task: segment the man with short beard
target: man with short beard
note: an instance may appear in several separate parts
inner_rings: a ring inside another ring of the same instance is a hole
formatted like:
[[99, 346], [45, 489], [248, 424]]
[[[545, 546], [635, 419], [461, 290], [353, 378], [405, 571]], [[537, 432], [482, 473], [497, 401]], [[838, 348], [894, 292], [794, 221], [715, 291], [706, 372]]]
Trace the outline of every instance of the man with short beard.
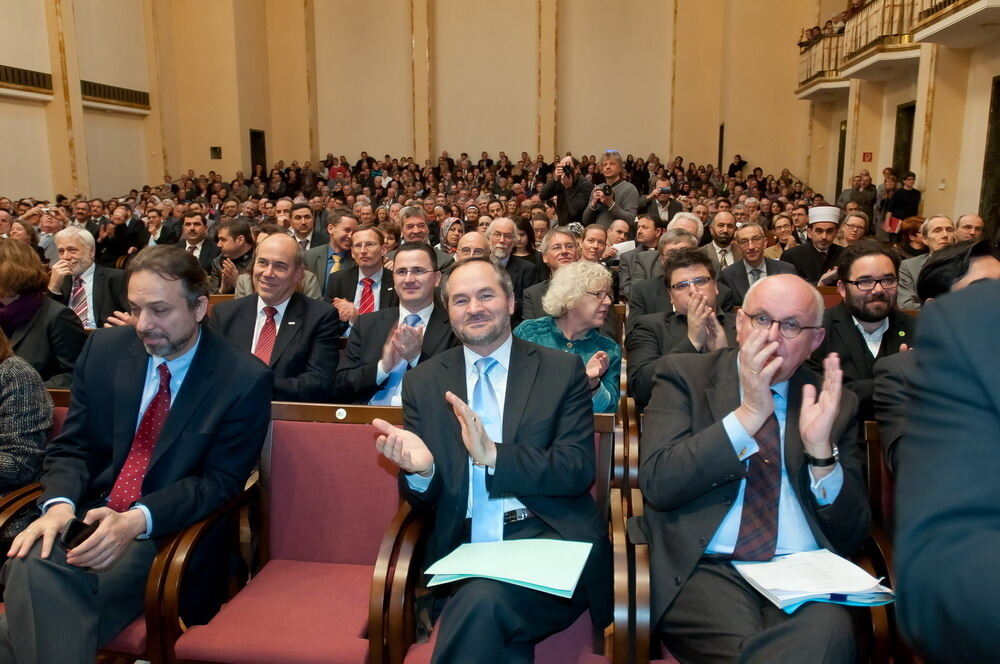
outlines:
[[825, 337], [806, 365], [821, 374], [823, 367], [823, 359], [831, 352], [838, 353], [845, 386], [859, 397], [859, 414], [864, 419], [873, 419], [872, 401], [874, 366], [877, 359], [899, 352], [901, 344], [912, 345], [916, 319], [896, 310], [898, 261], [896, 254], [874, 240], [862, 240], [845, 249], [837, 266], [837, 289], [844, 301], [824, 311], [823, 327], [826, 331]]
[[711, 260], [716, 273], [732, 265], [742, 258], [742, 252], [733, 244], [736, 228], [736, 221], [734, 215], [727, 211], [721, 211], [716, 213], [709, 228], [713, 241], [701, 249]]
[[498, 217], [491, 222], [486, 233], [492, 260], [505, 269], [512, 279], [517, 306], [513, 318], [515, 325], [521, 321], [521, 306], [525, 289], [535, 285], [538, 280], [536, 266], [531, 262], [512, 255], [516, 233], [516, 227], [513, 221], [506, 217]]

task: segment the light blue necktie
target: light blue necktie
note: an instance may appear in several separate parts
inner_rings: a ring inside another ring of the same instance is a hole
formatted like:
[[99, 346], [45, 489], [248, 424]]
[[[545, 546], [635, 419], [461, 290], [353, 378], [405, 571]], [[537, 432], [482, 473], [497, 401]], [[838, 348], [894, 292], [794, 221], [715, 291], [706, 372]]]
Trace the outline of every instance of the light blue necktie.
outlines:
[[[486, 466], [472, 464], [472, 476], [473, 506], [472, 515], [471, 538], [472, 543], [500, 541], [503, 539], [503, 498], [490, 499], [486, 484]], [[497, 398], [488, 373], [499, 363], [490, 356], [477, 360], [475, 364], [478, 376], [473, 392], [471, 407], [482, 422], [487, 435], [496, 443], [501, 443], [502, 421]]]
[[[393, 397], [399, 392], [403, 378], [407, 369], [408, 362], [404, 359], [391, 369], [385, 387], [381, 390], [369, 401], [369, 405], [380, 406], [391, 406]], [[403, 321], [407, 326], [415, 327], [421, 323], [421, 319], [419, 315], [415, 314], [408, 314]]]

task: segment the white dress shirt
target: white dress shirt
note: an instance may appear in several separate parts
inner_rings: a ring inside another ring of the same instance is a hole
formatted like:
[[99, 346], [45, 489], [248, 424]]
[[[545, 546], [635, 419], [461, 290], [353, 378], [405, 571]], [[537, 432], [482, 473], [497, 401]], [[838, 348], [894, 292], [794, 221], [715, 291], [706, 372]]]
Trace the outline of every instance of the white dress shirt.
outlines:
[[861, 335], [873, 357], [877, 357], [882, 344], [883, 337], [889, 326], [889, 322], [888, 317], [884, 318], [878, 328], [870, 333], [866, 332], [862, 324], [856, 317], [852, 316], [852, 320]]

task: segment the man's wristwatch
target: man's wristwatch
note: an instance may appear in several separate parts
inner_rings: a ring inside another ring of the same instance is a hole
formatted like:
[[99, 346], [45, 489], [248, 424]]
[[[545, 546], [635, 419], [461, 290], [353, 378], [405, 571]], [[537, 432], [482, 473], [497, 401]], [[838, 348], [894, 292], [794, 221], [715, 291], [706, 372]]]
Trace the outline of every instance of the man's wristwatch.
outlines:
[[839, 451], [836, 445], [833, 445], [832, 449], [833, 453], [831, 457], [825, 458], [817, 458], [811, 455], [807, 452], [804, 452], [804, 457], [807, 463], [808, 464], [815, 467], [828, 467], [837, 463], [839, 459]]

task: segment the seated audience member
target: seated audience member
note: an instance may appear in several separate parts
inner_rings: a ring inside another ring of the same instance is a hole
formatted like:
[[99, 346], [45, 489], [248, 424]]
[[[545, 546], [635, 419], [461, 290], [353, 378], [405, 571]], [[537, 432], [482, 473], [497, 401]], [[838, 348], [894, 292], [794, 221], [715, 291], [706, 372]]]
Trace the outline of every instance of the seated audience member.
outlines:
[[21, 219], [35, 225], [37, 232], [39, 249], [43, 258], [43, 262], [47, 264], [55, 263], [58, 259], [58, 254], [54, 239], [55, 234], [62, 230], [66, 219], [65, 215], [60, 208], [37, 206], [30, 209], [22, 215]]
[[732, 291], [734, 306], [741, 306], [747, 291], [752, 284], [765, 277], [775, 274], [796, 274], [795, 267], [783, 261], [765, 258], [766, 234], [761, 226], [755, 223], [746, 223], [735, 231], [735, 243], [742, 253], [742, 258], [720, 272], [718, 282], [725, 285]]
[[894, 245], [901, 254], [904, 260], [926, 254], [930, 251], [929, 250], [920, 231], [922, 225], [925, 220], [921, 217], [909, 217], [900, 222], [898, 233], [898, 238]]
[[808, 210], [808, 242], [785, 251], [782, 255], [782, 260], [794, 266], [800, 276], [811, 284], [823, 286], [833, 284], [837, 275], [837, 265], [845, 248], [833, 243], [839, 229], [841, 210], [835, 206], [821, 205]]
[[[296, 287], [297, 292], [300, 292], [310, 298], [317, 299], [321, 298], [321, 290], [320, 285], [315, 274], [307, 269], [303, 272], [302, 279]], [[252, 269], [248, 273], [238, 275], [233, 296], [237, 299], [256, 293], [252, 277]], [[278, 224], [262, 224], [258, 228], [255, 238], [255, 246], [271, 235], [287, 233]]]
[[221, 253], [219, 247], [208, 238], [208, 228], [204, 216], [201, 212], [191, 211], [184, 215], [182, 226], [182, 237], [178, 245], [197, 258], [202, 268], [207, 272], [211, 269], [212, 261]]
[[[199, 324], [207, 309], [207, 279], [196, 259], [177, 247], [160, 246], [146, 249], [129, 265], [128, 299], [136, 316], [136, 326], [102, 330], [91, 336], [79, 362], [70, 408], [61, 435], [51, 442], [46, 452], [38, 504], [43, 514], [15, 538], [3, 570], [5, 614], [0, 618], [0, 661], [50, 664], [93, 662], [97, 651], [141, 613], [149, 569], [162, 538], [187, 527], [238, 495], [258, 457], [270, 421], [271, 375], [263, 366], [229, 347], [225, 340]], [[69, 520], [76, 517], [99, 526], [83, 543], [67, 551], [54, 543]]]
[[462, 220], [456, 217], [448, 217], [442, 224], [440, 230], [440, 242], [434, 247], [436, 251], [441, 251], [453, 256], [456, 252], [459, 240], [464, 233], [464, 224]]
[[[567, 155], [561, 159], [555, 167], [554, 177], [546, 182], [541, 191], [540, 196], [542, 200], [556, 199], [556, 208], [557, 224], [564, 226], [572, 222], [582, 223], [584, 212], [589, 204], [594, 185], [581, 171], [578, 162], [571, 156]], [[536, 233], [540, 240], [543, 234]]]
[[99, 328], [117, 311], [127, 311], [125, 296], [124, 271], [95, 264], [95, 239], [88, 231], [72, 226], [56, 234], [55, 240], [58, 251], [58, 260], [50, 266], [48, 293], [53, 299], [71, 308], [85, 329]]
[[576, 354], [583, 362], [594, 411], [598, 413], [615, 413], [619, 402], [622, 354], [619, 345], [600, 332], [612, 306], [612, 277], [605, 268], [591, 261], [582, 260], [560, 269], [553, 277], [549, 288], [543, 298], [543, 307], [548, 315], [524, 321], [514, 331], [515, 336], [543, 346]]
[[335, 377], [335, 393], [337, 402], [377, 405], [401, 405], [401, 381], [408, 370], [458, 343], [448, 322], [447, 312], [435, 300], [435, 291], [442, 277], [436, 267], [437, 256], [426, 242], [400, 244], [394, 261], [392, 275], [399, 306], [386, 307], [357, 317], [350, 335], [344, 355]]
[[541, 253], [535, 248], [536, 244], [533, 226], [529, 220], [519, 216], [513, 220], [517, 229], [513, 252], [513, 256], [526, 260], [534, 265], [536, 269], [536, 274], [540, 279], [542, 275], [542, 271], [545, 267]]
[[920, 302], [916, 292], [916, 284], [922, 267], [932, 254], [947, 246], [955, 244], [955, 226], [951, 219], [942, 215], [934, 215], [927, 218], [920, 227], [920, 235], [930, 252], [904, 260], [899, 267], [899, 308], [906, 310], [916, 310], [920, 308]]
[[[653, 270], [654, 276], [634, 284], [626, 323], [626, 331], [630, 330], [638, 317], [649, 314], [672, 311], [673, 307], [667, 282], [664, 275], [663, 266], [670, 255], [683, 248], [698, 249], [698, 241], [694, 235], [679, 228], [669, 230], [661, 237], [657, 263]], [[727, 312], [733, 308], [731, 290], [716, 280], [715, 284], [718, 290], [716, 311]]]
[[838, 265], [838, 291], [842, 298], [842, 302], [826, 310], [823, 319], [825, 337], [805, 365], [822, 375], [824, 359], [831, 353], [837, 353], [840, 359], [840, 370], [846, 387], [855, 393], [859, 401], [859, 419], [866, 420], [873, 418], [872, 401], [873, 373], [876, 360], [897, 353], [912, 342], [916, 324], [914, 317], [896, 310], [898, 256], [875, 240], [858, 241], [845, 249]]
[[47, 258], [44, 250], [38, 245], [38, 234], [34, 226], [27, 222], [19, 219], [15, 219], [10, 222], [10, 229], [8, 235], [9, 239], [22, 242], [28, 245], [36, 255], [41, 263], [47, 263]]
[[716, 213], [709, 227], [709, 231], [712, 237], [712, 241], [701, 249], [712, 262], [714, 270], [718, 273], [742, 258], [741, 250], [733, 242], [737, 226], [734, 215], [727, 211], [721, 211]]
[[625, 179], [624, 162], [620, 153], [615, 150], [607, 150], [601, 158], [600, 169], [605, 182], [601, 185], [593, 187], [588, 205], [584, 208], [581, 223], [585, 225], [598, 223], [607, 228], [613, 220], [620, 219], [630, 224], [635, 220], [639, 201], [639, 194], [637, 188]]
[[[42, 459], [52, 421], [53, 409], [52, 401], [38, 373], [25, 361], [14, 354], [8, 339], [0, 328], [0, 497], [36, 481], [40, 475]], [[4, 531], [0, 532], [0, 551], [7, 551], [14, 536], [24, 528], [35, 517], [28, 512], [12, 521]]]
[[163, 211], [157, 208], [150, 207], [146, 212], [146, 231], [149, 236], [147, 242], [147, 246], [155, 246], [161, 244], [175, 245], [180, 240], [180, 224], [176, 219], [172, 220], [165, 220]]
[[317, 226], [313, 210], [308, 203], [297, 203], [292, 205], [289, 214], [291, 235], [302, 248], [304, 252], [316, 247], [326, 246], [329, 241], [329, 235], [327, 231]]
[[462, 236], [459, 242], [455, 257], [456, 262], [461, 262], [470, 258], [477, 257], [489, 257], [489, 245], [484, 235], [476, 231], [470, 231]]
[[697, 353], [708, 352], [735, 345], [735, 318], [733, 314], [718, 312], [718, 289], [710, 259], [702, 252], [692, 247], [684, 247], [666, 253], [664, 272], [672, 310], [643, 315], [636, 318], [626, 337], [628, 385], [630, 394], [635, 398], [637, 409], [642, 411], [651, 398], [656, 361], [663, 356], [674, 353]]
[[387, 255], [398, 247], [401, 242], [401, 237], [399, 225], [393, 221], [381, 223], [379, 227], [385, 238], [385, 247]]
[[869, 223], [867, 215], [863, 212], [859, 210], [857, 211], [848, 211], [845, 215], [844, 220], [841, 226], [841, 236], [834, 242], [840, 246], [849, 247], [854, 243], [864, 238], [867, 233]]
[[216, 304], [211, 310], [210, 325], [239, 350], [253, 355], [270, 368], [274, 375], [274, 398], [279, 401], [332, 402], [333, 378], [339, 355], [337, 336], [339, 325], [337, 312], [324, 302], [310, 298], [295, 291], [304, 271], [302, 247], [286, 234], [271, 235], [258, 245], [253, 265], [253, 281], [257, 295]]
[[792, 221], [790, 216], [782, 212], [774, 216], [771, 221], [771, 226], [774, 232], [774, 244], [766, 248], [764, 254], [766, 258], [775, 259], [781, 259], [784, 252], [798, 244]]
[[469, 259], [446, 274], [442, 289], [452, 327], [464, 346], [444, 352], [410, 371], [403, 383], [404, 430], [377, 419], [373, 423], [381, 432], [375, 448], [400, 467], [400, 486], [406, 500], [417, 510], [430, 510], [435, 516], [421, 560], [437, 561], [462, 543], [534, 538], [564, 539], [594, 544], [573, 597], [565, 599], [489, 579], [475, 579], [434, 589], [445, 601], [438, 623], [433, 662], [495, 662], [532, 661], [534, 643], [571, 625], [587, 608], [598, 632], [610, 621], [610, 557], [606, 531], [588, 487], [595, 481], [592, 403], [582, 362], [577, 357], [513, 338], [509, 321], [515, 305], [509, 275], [498, 264], [482, 259]]
[[252, 273], [255, 241], [249, 224], [244, 221], [234, 219], [218, 225], [217, 242], [220, 253], [213, 259], [208, 271], [210, 294], [233, 294], [239, 275]]
[[603, 263], [604, 254], [607, 248], [607, 233], [606, 229], [598, 224], [591, 224], [585, 228], [580, 242], [581, 250], [581, 259], [585, 261]]
[[614, 220], [607, 230], [607, 247], [604, 257], [606, 265], [611, 266], [620, 265], [620, 257], [624, 252], [633, 249], [635, 243], [630, 241], [631, 235], [631, 229], [630, 225], [622, 220]]
[[654, 219], [660, 219], [665, 223], [683, 210], [682, 204], [672, 196], [672, 189], [670, 180], [665, 176], [657, 179], [653, 188], [647, 195], [643, 196], [639, 206], [643, 212], [647, 213]]
[[[427, 213], [420, 206], [412, 205], [403, 208], [400, 212], [401, 243], [420, 242], [431, 245], [430, 234], [430, 228], [427, 218]], [[446, 252], [439, 250], [434, 250], [437, 257], [437, 270], [444, 270], [455, 261], [454, 257]], [[386, 258], [389, 262], [395, 259], [395, 249], [387, 254]]]
[[522, 317], [522, 304], [525, 290], [538, 282], [536, 266], [527, 260], [512, 256], [513, 246], [516, 233], [516, 227], [513, 221], [506, 217], [497, 217], [490, 224], [486, 233], [486, 239], [490, 246], [491, 258], [505, 269], [511, 277], [514, 288], [515, 298], [518, 305], [515, 311], [514, 320], [519, 322]]
[[329, 276], [343, 269], [347, 269], [353, 265], [351, 238], [353, 231], [359, 224], [358, 219], [354, 212], [346, 208], [337, 208], [330, 212], [327, 228], [329, 240], [327, 245], [313, 247], [304, 254], [304, 263], [307, 271], [312, 273], [316, 278], [323, 297], [330, 297], [325, 291], [329, 284]]
[[[651, 276], [650, 270], [655, 262], [656, 252], [660, 238], [666, 227], [666, 223], [654, 219], [648, 215], [641, 215], [636, 222], [636, 233], [635, 248], [622, 254], [619, 260], [619, 290], [622, 297], [627, 299], [630, 294], [632, 284], [636, 283]], [[640, 262], [639, 258], [650, 256], [650, 260]]]
[[[890, 472], [898, 472], [899, 444], [906, 421], [906, 412], [913, 397], [912, 382], [920, 352], [912, 349], [879, 359], [874, 367], [873, 403], [885, 460]], [[929, 258], [922, 268], [917, 283], [917, 293], [923, 305], [950, 292], [959, 291], [978, 281], [1000, 279], [1000, 260], [993, 256], [986, 241], [966, 241], [942, 248]]]
[[998, 536], [996, 516], [1000, 505], [1000, 485], [996, 481], [994, 461], [1000, 441], [1000, 396], [997, 391], [1000, 354], [982, 351], [992, 347], [1000, 324], [1000, 283], [993, 280], [935, 300], [921, 315], [921, 325], [917, 340], [918, 368], [913, 379], [913, 398], [899, 452], [896, 500], [895, 568], [897, 575], [897, 613], [901, 632], [927, 662], [990, 662], [1000, 650], [1000, 633], [996, 628], [996, 562], [992, 547]]
[[825, 548], [849, 557], [868, 536], [870, 517], [857, 442], [856, 397], [842, 387], [835, 354], [827, 359], [823, 381], [801, 364], [822, 341], [822, 297], [811, 285], [795, 275], [773, 275], [753, 284], [736, 319], [738, 346], [706, 354], [671, 354], [657, 364], [651, 401], [646, 410], [639, 482], [646, 503], [643, 527], [649, 538], [652, 597], [651, 620], [673, 655], [683, 662], [734, 661], [789, 662], [855, 662], [857, 651], [849, 609], [837, 604], [808, 602], [789, 615], [778, 609], [739, 575], [731, 561], [769, 561], [777, 555]]
[[78, 316], [69, 308], [46, 296], [48, 279], [45, 270], [37, 256], [26, 243], [11, 239], [0, 241], [0, 327], [9, 339], [14, 353], [29, 363], [41, 376], [48, 388], [70, 388], [75, 363], [86, 340], [86, 334]]
[[[562, 267], [578, 261], [580, 257], [580, 248], [575, 236], [568, 228], [561, 226], [556, 226], [546, 233], [541, 242], [540, 249], [544, 261], [550, 273], [554, 274]], [[542, 306], [542, 300], [551, 282], [551, 278], [539, 282], [525, 289], [522, 314], [525, 320], [546, 315]]]
[[383, 267], [385, 252], [384, 237], [378, 227], [367, 225], [356, 227], [351, 236], [351, 253], [354, 265], [330, 275], [327, 287], [327, 296], [338, 313], [341, 323], [353, 325], [358, 315], [369, 313], [383, 308], [396, 306], [398, 300], [390, 271]]
[[955, 238], [955, 242], [962, 242], [971, 240], [978, 241], [983, 239], [985, 230], [985, 222], [981, 216], [974, 214], [964, 214], [959, 217], [956, 223]]

